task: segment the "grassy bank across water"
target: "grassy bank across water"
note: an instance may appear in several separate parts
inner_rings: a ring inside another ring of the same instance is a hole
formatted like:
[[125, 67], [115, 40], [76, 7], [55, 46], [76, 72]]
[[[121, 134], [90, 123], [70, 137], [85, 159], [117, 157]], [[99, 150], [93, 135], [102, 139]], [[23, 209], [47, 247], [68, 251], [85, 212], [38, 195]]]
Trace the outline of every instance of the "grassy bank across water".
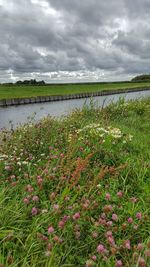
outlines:
[[34, 125], [28, 124], [11, 133], [3, 132], [3, 143], [1, 147], [0, 166], [1, 177], [0, 190], [0, 262], [1, 266], [28, 266], [65, 267], [69, 266], [80, 267], [93, 267], [150, 266], [150, 238], [149, 234], [150, 224], [149, 216], [150, 173], [149, 163], [150, 155], [149, 145], [150, 121], [150, 99], [145, 100], [127, 102], [121, 101], [101, 110], [92, 105], [88, 107], [84, 106], [82, 110], [77, 110], [67, 117], [57, 120], [50, 118], [46, 118]]
[[146, 82], [145, 83], [139, 82], [141, 83], [108, 83], [104, 84], [100, 83], [82, 84], [62, 84], [56, 85], [36, 86], [32, 86], [20, 85], [22, 86], [14, 85], [0, 85], [0, 99], [21, 98], [29, 97], [44, 96], [58, 95], [75, 94], [81, 93], [96, 92], [107, 90], [113, 90], [129, 88], [143, 88], [150, 87], [150, 83]]

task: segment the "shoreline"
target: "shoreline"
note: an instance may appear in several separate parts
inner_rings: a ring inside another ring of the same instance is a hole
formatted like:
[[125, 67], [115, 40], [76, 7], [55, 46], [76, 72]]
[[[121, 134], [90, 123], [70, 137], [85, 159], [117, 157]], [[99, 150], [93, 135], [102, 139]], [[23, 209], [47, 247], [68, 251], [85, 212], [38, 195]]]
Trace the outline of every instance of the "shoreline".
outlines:
[[97, 92], [92, 92], [75, 94], [57, 95], [45, 96], [41, 96], [25, 98], [20, 98], [2, 99], [0, 101], [0, 107], [5, 107], [9, 106], [18, 105], [30, 104], [39, 103], [50, 102], [67, 100], [74, 99], [86, 98], [98, 96], [104, 96], [116, 94], [127, 93], [133, 92], [146, 91], [150, 90], [150, 88], [147, 87], [143, 88], [145, 87], [140, 88], [138, 87], [136, 88], [129, 88], [121, 89], [109, 90], [105, 90]]

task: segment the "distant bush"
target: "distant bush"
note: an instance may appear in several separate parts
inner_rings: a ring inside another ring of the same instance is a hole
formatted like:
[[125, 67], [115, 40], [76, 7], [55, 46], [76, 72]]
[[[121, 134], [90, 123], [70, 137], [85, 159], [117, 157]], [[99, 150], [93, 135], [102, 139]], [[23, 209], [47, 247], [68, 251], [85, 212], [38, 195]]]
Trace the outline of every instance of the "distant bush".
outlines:
[[144, 74], [142, 75], [140, 75], [135, 77], [130, 81], [135, 82], [150, 82], [150, 74]]
[[43, 81], [36, 81], [36, 79], [30, 79], [32, 80], [28, 80], [20, 81], [20, 80], [15, 83], [18, 85], [45, 85], [45, 81], [41, 80]]

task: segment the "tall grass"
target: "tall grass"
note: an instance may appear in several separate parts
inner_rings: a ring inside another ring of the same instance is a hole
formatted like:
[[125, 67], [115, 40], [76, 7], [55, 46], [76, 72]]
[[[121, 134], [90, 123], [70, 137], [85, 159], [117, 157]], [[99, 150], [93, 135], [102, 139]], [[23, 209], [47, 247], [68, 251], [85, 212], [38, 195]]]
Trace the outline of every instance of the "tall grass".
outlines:
[[1, 175], [0, 192], [0, 266], [30, 266], [63, 267], [72, 266], [87, 267], [96, 266], [101, 267], [124, 266], [133, 267], [150, 265], [150, 240], [149, 235], [150, 223], [149, 219], [150, 203], [149, 195], [150, 191], [150, 170], [149, 166], [150, 152], [149, 148], [150, 116], [150, 100], [134, 101], [126, 103], [123, 100], [104, 109], [98, 109], [93, 103], [90, 107], [84, 106], [82, 110], [76, 110], [70, 115], [60, 120], [56, 120], [50, 117], [42, 120], [34, 125], [28, 124], [10, 133], [5, 132], [1, 133], [2, 139], [0, 162]]

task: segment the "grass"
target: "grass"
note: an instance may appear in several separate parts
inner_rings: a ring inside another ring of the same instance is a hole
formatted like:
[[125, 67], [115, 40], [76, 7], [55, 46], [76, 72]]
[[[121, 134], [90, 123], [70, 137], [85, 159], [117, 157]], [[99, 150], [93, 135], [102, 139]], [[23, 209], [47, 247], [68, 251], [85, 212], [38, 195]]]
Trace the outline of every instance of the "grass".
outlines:
[[122, 99], [116, 104], [101, 110], [95, 107], [93, 102], [90, 107], [84, 106], [82, 110], [76, 110], [69, 116], [58, 120], [48, 117], [34, 125], [28, 124], [12, 132], [1, 132], [3, 142], [1, 146], [0, 169], [1, 174], [0, 193], [0, 266], [25, 267], [45, 267], [67, 267], [71, 266], [78, 267], [87, 266], [107, 267], [124, 266], [129, 267], [150, 266], [150, 222], [149, 218], [150, 206], [150, 170], [149, 166], [150, 152], [149, 148], [150, 116], [150, 99], [125, 103]]
[[26, 86], [4, 85], [0, 85], [0, 99], [18, 98], [29, 97], [42, 96], [59, 95], [74, 94], [79, 93], [94, 92], [106, 90], [113, 90], [129, 88], [135, 88], [150, 87], [150, 83], [147, 82], [143, 83], [139, 82], [141, 83], [113, 83], [103, 84], [99, 83], [91, 84], [73, 84], [57, 85], [37, 86]]

